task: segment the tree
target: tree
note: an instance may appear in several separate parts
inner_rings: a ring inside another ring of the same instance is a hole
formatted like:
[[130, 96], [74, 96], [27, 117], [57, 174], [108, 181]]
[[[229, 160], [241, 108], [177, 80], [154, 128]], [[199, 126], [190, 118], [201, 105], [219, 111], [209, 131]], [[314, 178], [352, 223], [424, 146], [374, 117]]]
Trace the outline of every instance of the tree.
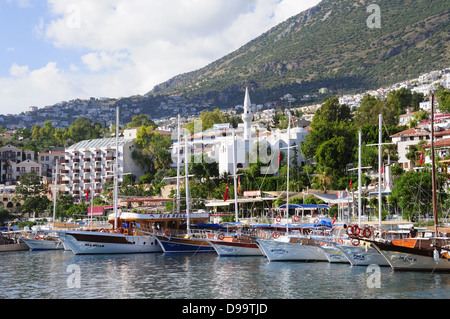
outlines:
[[[218, 108], [211, 112], [208, 110], [205, 111], [200, 114], [199, 119], [202, 125], [200, 130], [204, 131], [213, 127], [214, 124], [226, 123], [230, 123], [231, 119], [227, 114], [221, 112], [219, 108]], [[189, 131], [191, 133], [189, 134], [194, 134], [194, 122], [191, 122], [185, 125], [185, 129]], [[239, 120], [236, 121], [239, 122]]]
[[442, 112], [450, 113], [450, 89], [446, 89], [441, 85], [440, 84], [436, 92], [436, 96], [438, 100], [439, 104], [439, 107]]
[[49, 201], [47, 197], [43, 195], [44, 187], [41, 182], [41, 178], [35, 171], [30, 173], [26, 173], [21, 176], [20, 181], [16, 186], [15, 192], [16, 194], [15, 201], [23, 201], [23, 205], [21, 207], [21, 211], [24, 212], [42, 214], [47, 208], [50, 201]]
[[[301, 149], [306, 158], [315, 158], [317, 166], [318, 175], [316, 175], [320, 183], [325, 189], [329, 189], [333, 180], [338, 181], [340, 176], [344, 173], [347, 164], [353, 162], [353, 151], [356, 144], [356, 128], [352, 120], [351, 110], [348, 106], [339, 104], [338, 98], [330, 98], [315, 113], [311, 126], [312, 130], [301, 145]], [[332, 176], [331, 180], [328, 176]]]
[[135, 115], [132, 119], [132, 121], [127, 124], [128, 129], [129, 128], [145, 126], [151, 126], [155, 128], [157, 127], [156, 123], [148, 118], [147, 115], [142, 114], [140, 115]]
[[9, 211], [4, 208], [4, 206], [0, 206], [0, 226], [4, 226], [2, 225], [7, 221], [15, 219], [15, 215], [10, 213]]
[[[432, 214], [432, 180], [430, 167], [429, 166], [417, 172], [407, 172], [394, 180], [395, 185], [392, 190], [390, 201], [392, 203], [397, 203], [403, 209], [405, 217], [412, 221], [416, 220], [416, 216], [426, 216]], [[438, 202], [443, 202], [445, 194], [443, 191], [443, 186], [445, 183], [446, 177], [441, 174], [437, 174], [437, 186]]]
[[159, 132], [154, 131], [154, 126], [141, 126], [137, 133], [136, 144], [137, 148], [132, 155], [139, 165], [151, 172], [161, 169], [169, 168], [172, 161], [171, 155], [168, 150], [171, 145], [171, 140], [170, 136], [164, 135]]

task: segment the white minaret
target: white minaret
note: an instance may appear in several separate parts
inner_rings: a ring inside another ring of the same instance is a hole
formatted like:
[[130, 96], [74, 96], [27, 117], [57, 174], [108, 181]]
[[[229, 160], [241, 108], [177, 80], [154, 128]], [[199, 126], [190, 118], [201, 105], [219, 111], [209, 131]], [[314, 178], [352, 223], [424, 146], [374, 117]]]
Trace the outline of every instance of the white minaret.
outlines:
[[251, 122], [253, 118], [253, 116], [251, 112], [251, 103], [249, 94], [248, 90], [248, 86], [246, 89], [244, 101], [244, 112], [242, 116], [242, 117], [244, 124], [244, 140], [250, 140], [251, 136]]

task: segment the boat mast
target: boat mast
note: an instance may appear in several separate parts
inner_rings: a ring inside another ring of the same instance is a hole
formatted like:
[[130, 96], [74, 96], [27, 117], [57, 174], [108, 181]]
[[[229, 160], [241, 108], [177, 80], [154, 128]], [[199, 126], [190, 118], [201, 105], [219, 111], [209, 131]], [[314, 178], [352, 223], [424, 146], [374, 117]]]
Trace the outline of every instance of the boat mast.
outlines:
[[56, 166], [55, 167], [55, 172], [54, 189], [53, 194], [54, 198], [53, 209], [53, 228], [55, 228], [56, 209], [56, 204], [57, 190], [57, 186], [58, 168], [58, 159], [55, 159]]
[[237, 186], [237, 172], [236, 165], [237, 167], [236, 160], [236, 139], [234, 129], [232, 134], [233, 144], [233, 166], [234, 190], [235, 210], [235, 221], [238, 222], [238, 205]]
[[190, 212], [189, 193], [189, 186], [188, 167], [188, 141], [187, 132], [185, 132], [185, 159], [184, 163], [185, 169], [185, 178], [186, 203], [187, 225], [187, 233], [189, 236], [190, 232]]
[[114, 229], [117, 229], [118, 223], [118, 207], [117, 209], [118, 201], [118, 169], [119, 149], [118, 151], [119, 145], [119, 141], [118, 143], [119, 135], [119, 107], [116, 107], [116, 147], [115, 154], [116, 160], [115, 158], [114, 177], [114, 204], [113, 202], [114, 208], [115, 220]]
[[433, 211], [435, 227], [435, 235], [437, 238], [439, 234], [438, 231], [438, 227], [437, 206], [437, 200], [436, 195], [437, 191], [436, 186], [436, 178], [435, 161], [434, 140], [434, 93], [432, 93], [431, 96], [431, 147], [432, 169], [432, 193], [433, 207]]
[[287, 154], [287, 196], [286, 220], [286, 232], [290, 231], [289, 230], [289, 220], [288, 222], [289, 214], [289, 177], [290, 157], [290, 135], [291, 117], [291, 113], [289, 108], [288, 124], [287, 133], [288, 137]]
[[359, 141], [358, 160], [358, 225], [360, 228], [361, 224], [361, 218], [362, 208], [361, 210], [362, 204], [361, 200], [362, 184], [362, 172], [361, 161], [362, 163], [361, 156], [361, 152], [362, 136], [362, 132], [360, 129], [359, 134]]
[[382, 114], [379, 114], [379, 143], [378, 147], [379, 147], [378, 153], [379, 165], [379, 173], [378, 190], [378, 194], [379, 214], [379, 228], [381, 234], [382, 224], [382, 183], [381, 185], [382, 174], [381, 169], [382, 171]]
[[179, 215], [180, 211], [180, 137], [181, 133], [180, 118], [180, 114], [178, 114], [178, 123], [177, 134], [178, 139], [177, 156], [177, 193], [176, 197], [177, 201], [177, 212]]

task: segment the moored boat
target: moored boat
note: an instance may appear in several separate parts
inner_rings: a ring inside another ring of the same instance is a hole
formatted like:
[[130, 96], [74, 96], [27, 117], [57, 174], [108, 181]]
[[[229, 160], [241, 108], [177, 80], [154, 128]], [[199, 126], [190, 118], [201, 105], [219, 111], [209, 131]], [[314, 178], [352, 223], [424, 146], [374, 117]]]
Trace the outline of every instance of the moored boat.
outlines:
[[265, 239], [259, 238], [256, 240], [260, 248], [268, 259], [270, 261], [306, 261], [304, 262], [313, 261], [328, 261], [328, 260], [325, 254], [313, 240], [306, 238], [284, 236], [281, 240]]
[[208, 241], [215, 250], [219, 256], [264, 256], [258, 245], [255, 239], [247, 236], [226, 236], [222, 234], [219, 234], [217, 239], [209, 239]]
[[63, 250], [64, 248], [63, 242], [59, 238], [56, 232], [53, 232], [48, 234], [38, 233], [32, 233], [28, 236], [23, 238], [23, 241], [29, 246], [30, 250], [34, 251], [39, 250]]
[[26, 251], [30, 250], [29, 246], [28, 245], [24, 243], [22, 239], [24, 235], [24, 231], [13, 231], [11, 232], [4, 232], [0, 233], [0, 252], [24, 251]]
[[434, 143], [434, 95], [432, 92], [431, 97], [431, 159], [432, 163], [431, 167], [432, 181], [432, 205], [434, 221], [434, 234], [429, 237], [419, 237], [415, 234], [410, 238], [396, 239], [389, 241], [377, 241], [373, 242], [376, 248], [387, 260], [393, 270], [408, 271], [450, 272], [450, 237], [448, 237], [448, 231], [439, 227], [437, 197], [437, 190]]
[[379, 242], [374, 243], [375, 248], [382, 254], [389, 263], [393, 270], [402, 271], [425, 271], [450, 272], [450, 239], [445, 237], [439, 238], [435, 237], [433, 238], [410, 238], [393, 240], [387, 243]]

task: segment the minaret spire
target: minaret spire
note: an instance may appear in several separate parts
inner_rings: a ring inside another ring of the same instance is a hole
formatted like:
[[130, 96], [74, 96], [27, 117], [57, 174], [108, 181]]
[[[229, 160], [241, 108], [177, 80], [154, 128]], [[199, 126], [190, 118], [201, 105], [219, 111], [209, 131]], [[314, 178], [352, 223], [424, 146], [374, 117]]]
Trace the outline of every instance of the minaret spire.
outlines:
[[251, 105], [250, 96], [249, 94], [248, 87], [246, 87], [244, 102], [244, 112], [242, 116], [242, 117], [244, 124], [244, 140], [250, 140], [251, 134], [251, 122], [253, 118], [253, 116], [251, 112]]

